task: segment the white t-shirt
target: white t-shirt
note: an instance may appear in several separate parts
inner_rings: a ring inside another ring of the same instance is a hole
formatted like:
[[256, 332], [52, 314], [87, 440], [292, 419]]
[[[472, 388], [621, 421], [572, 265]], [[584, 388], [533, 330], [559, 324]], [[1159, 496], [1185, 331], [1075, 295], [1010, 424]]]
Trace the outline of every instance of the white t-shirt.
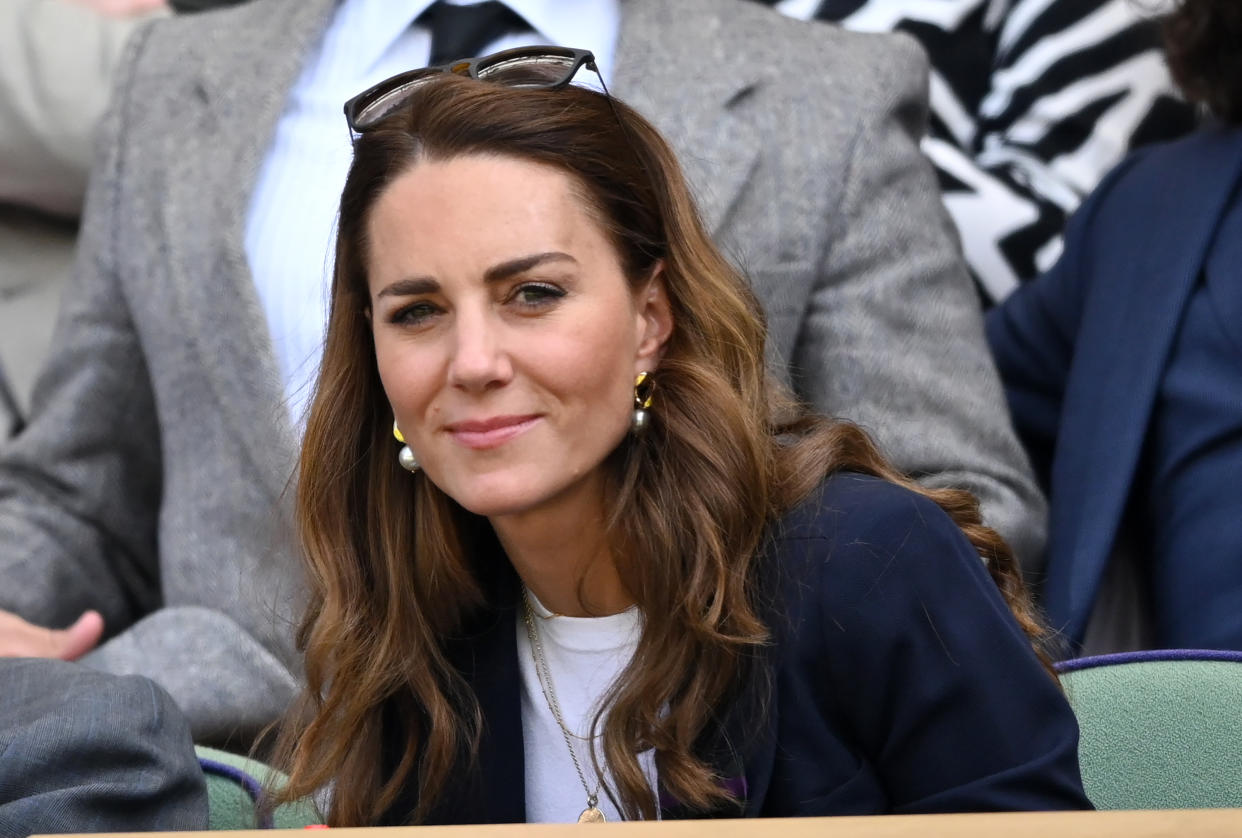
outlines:
[[[570, 737], [588, 785], [593, 791], [600, 778], [593, 767], [588, 740], [592, 718], [605, 694], [634, 655], [642, 628], [642, 617], [637, 607], [599, 619], [554, 616], [531, 594], [531, 601], [542, 648], [565, 724], [576, 737]], [[587, 794], [572, 761], [563, 734], [546, 701], [535, 665], [522, 608], [518, 612], [516, 630], [521, 686], [521, 710], [524, 740], [526, 817], [528, 822], [575, 822], [587, 805]], [[639, 754], [639, 763], [655, 795], [657, 776], [653, 750]], [[597, 805], [610, 822], [622, 820], [605, 787], [599, 788]], [[596, 758], [604, 771], [603, 784], [608, 788], [616, 787], [605, 767], [601, 743], [596, 739]]]

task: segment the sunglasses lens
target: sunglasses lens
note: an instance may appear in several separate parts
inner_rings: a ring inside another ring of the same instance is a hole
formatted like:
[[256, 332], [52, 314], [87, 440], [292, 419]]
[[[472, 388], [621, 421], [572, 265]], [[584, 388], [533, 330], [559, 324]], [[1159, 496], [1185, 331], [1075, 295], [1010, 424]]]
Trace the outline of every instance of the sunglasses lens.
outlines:
[[362, 103], [355, 115], [354, 120], [356, 130], [366, 130], [397, 109], [406, 101], [414, 90], [432, 76], [428, 74], [407, 80], [396, 86], [380, 93], [369, 101]]
[[480, 80], [496, 81], [514, 87], [557, 87], [568, 83], [575, 73], [581, 63], [573, 54], [562, 55], [543, 53], [532, 55], [507, 57], [478, 67], [476, 73]]

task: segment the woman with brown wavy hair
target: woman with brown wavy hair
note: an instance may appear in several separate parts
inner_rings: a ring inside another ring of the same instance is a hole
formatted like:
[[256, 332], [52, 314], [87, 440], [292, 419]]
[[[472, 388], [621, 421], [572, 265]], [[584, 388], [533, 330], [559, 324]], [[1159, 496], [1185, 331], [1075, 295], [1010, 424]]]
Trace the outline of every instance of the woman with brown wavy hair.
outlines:
[[859, 429], [807, 413], [768, 381], [762, 313], [746, 282], [711, 245], [669, 146], [642, 117], [605, 94], [567, 84], [590, 53], [534, 47], [391, 79], [346, 105], [356, 142], [341, 207], [329, 331], [301, 461], [297, 511], [313, 594], [299, 640], [306, 653], [308, 694], [280, 738], [292, 798], [331, 785], [331, 825], [1083, 807], [1073, 715], [1033, 647], [1042, 637], [1005, 544], [981, 524], [974, 500], [959, 491], [922, 489], [893, 472]]

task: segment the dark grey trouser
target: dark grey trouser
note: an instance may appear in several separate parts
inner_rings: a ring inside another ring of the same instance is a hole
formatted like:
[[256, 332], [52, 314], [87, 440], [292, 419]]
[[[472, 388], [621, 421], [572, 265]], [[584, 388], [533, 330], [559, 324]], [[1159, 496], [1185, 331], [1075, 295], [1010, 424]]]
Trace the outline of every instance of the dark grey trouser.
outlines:
[[188, 723], [166, 692], [145, 677], [107, 675], [76, 664], [51, 660], [0, 658], [0, 836], [24, 836], [34, 833], [206, 829], [208, 812], [205, 782], [194, 752]]

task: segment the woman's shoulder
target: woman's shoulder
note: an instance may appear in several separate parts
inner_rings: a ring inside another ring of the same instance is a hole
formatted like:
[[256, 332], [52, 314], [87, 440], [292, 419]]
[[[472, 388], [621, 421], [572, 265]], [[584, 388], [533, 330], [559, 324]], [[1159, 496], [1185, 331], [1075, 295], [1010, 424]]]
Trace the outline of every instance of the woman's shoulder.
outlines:
[[941, 593], [952, 597], [962, 585], [986, 589], [994, 587], [981, 557], [959, 527], [938, 504], [927, 496], [881, 478], [852, 472], [840, 472], [829, 477], [770, 528], [768, 550], [776, 556], [782, 575], [802, 590], [817, 589], [830, 604], [853, 607], [865, 599], [925, 599]]
[[844, 541], [865, 540], [869, 543], [898, 545], [914, 534], [953, 538], [960, 534], [958, 527], [946, 513], [929, 497], [882, 478], [855, 472], [837, 472], [827, 478], [814, 490], [776, 522], [772, 531], [773, 538], [783, 543], [811, 540]]
[[834, 737], [847, 744], [853, 765], [866, 765], [824, 798], [809, 798], [818, 806], [829, 806], [873, 782], [891, 813], [1076, 808], [1087, 806], [1078, 776], [1076, 722], [1059, 689], [1044, 670], [969, 539], [934, 501], [920, 493], [874, 477], [842, 472], [829, 478], [782, 519], [769, 538], [783, 583], [773, 622], [780, 708], [777, 715], [787, 732], [781, 742], [792, 776], [817, 778], [825, 763], [821, 743]]
[[857, 669], [896, 655], [914, 655], [907, 662], [911, 670], [926, 673], [964, 665], [980, 674], [996, 672], [995, 656], [1019, 656], [1037, 672], [1042, 671], [1029, 642], [993, 580], [983, 557], [954, 520], [930, 497], [877, 477], [845, 472], [830, 477], [786, 515], [770, 535], [766, 566], [777, 580], [779, 625], [791, 632], [781, 640], [798, 660], [831, 660], [829, 667], [848, 683]]

